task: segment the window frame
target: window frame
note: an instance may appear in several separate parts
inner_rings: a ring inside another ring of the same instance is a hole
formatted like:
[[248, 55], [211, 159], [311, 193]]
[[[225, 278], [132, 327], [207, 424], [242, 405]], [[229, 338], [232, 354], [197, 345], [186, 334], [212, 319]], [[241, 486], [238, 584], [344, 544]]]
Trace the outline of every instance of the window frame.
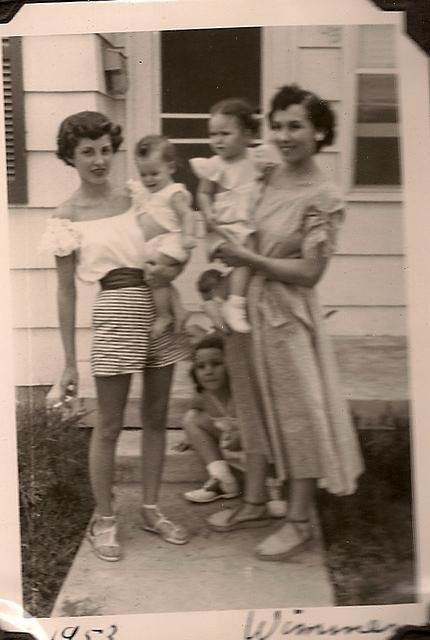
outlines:
[[[12, 120], [14, 177], [7, 175], [8, 203], [15, 205], [28, 205], [27, 159], [25, 133], [24, 89], [22, 55], [22, 37], [15, 36], [8, 38], [2, 38], [2, 61], [3, 89], [5, 120], [5, 152], [8, 138], [6, 111], [5, 82], [5, 62], [9, 60], [10, 68], [10, 77], [9, 81], [10, 91], [10, 111], [9, 116]], [[7, 155], [6, 157], [6, 168], [7, 166]]]
[[[402, 182], [397, 185], [356, 185], [354, 179], [356, 166], [357, 120], [358, 92], [359, 76], [364, 75], [378, 75], [382, 74], [393, 75], [396, 79], [397, 97], [399, 97], [399, 81], [400, 75], [396, 59], [392, 67], [365, 67], [359, 66], [359, 31], [360, 25], [356, 26], [345, 27], [345, 42], [349, 43], [345, 48], [344, 78], [345, 96], [345, 105], [343, 126], [348, 135], [345, 136], [343, 149], [345, 153], [345, 160], [342, 164], [343, 181], [343, 188], [348, 200], [365, 201], [369, 200], [388, 201], [400, 201], [403, 187]], [[397, 107], [399, 118], [400, 174], [402, 177], [401, 134], [400, 101], [398, 98]]]
[[[210, 113], [194, 112], [171, 112], [163, 111], [162, 98], [163, 79], [162, 74], [162, 32], [160, 32], [158, 43], [159, 69], [160, 77], [160, 94], [158, 107], [159, 109], [159, 130], [163, 131], [163, 121], [167, 120], [184, 119], [209, 121]], [[263, 95], [263, 63], [261, 59], [263, 51], [263, 39], [264, 27], [253, 27], [260, 31], [260, 58], [259, 81], [260, 85], [259, 106], [263, 109], [262, 99]], [[172, 143], [185, 145], [190, 144], [209, 144], [210, 140], [208, 136], [196, 138], [186, 137], [173, 137], [169, 138]], [[221, 27], [219, 28], [213, 28], [213, 31], [222, 30], [245, 29], [250, 27], [236, 27], [226, 28]]]

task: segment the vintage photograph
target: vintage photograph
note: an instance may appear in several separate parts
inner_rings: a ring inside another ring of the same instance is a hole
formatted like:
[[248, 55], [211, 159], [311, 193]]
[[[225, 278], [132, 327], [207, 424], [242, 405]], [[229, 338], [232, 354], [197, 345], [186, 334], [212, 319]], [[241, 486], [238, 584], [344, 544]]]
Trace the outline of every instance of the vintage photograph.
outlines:
[[23, 596], [25, 609], [39, 618], [249, 609], [332, 607], [413, 603], [417, 601], [411, 439], [407, 304], [405, 279], [404, 192], [398, 34], [393, 24], [322, 24], [2, 37], [3, 81], [8, 190]]

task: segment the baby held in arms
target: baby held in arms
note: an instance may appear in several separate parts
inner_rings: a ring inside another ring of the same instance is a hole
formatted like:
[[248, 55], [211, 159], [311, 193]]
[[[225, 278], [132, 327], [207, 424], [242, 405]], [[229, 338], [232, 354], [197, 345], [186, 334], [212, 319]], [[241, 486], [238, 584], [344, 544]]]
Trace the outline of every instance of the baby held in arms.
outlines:
[[[189, 260], [191, 250], [196, 246], [195, 231], [195, 215], [191, 207], [191, 195], [183, 184], [174, 181], [173, 176], [176, 169], [176, 153], [174, 145], [167, 139], [158, 135], [148, 135], [141, 139], [135, 146], [135, 162], [142, 182], [128, 181], [135, 204], [138, 222], [143, 234], [147, 253], [146, 264], [161, 264], [171, 266], [184, 264]], [[182, 329], [187, 315], [180, 301], [179, 294], [172, 285], [153, 287], [153, 295], [156, 317], [152, 330], [152, 338], [159, 338], [174, 321], [177, 332]]]

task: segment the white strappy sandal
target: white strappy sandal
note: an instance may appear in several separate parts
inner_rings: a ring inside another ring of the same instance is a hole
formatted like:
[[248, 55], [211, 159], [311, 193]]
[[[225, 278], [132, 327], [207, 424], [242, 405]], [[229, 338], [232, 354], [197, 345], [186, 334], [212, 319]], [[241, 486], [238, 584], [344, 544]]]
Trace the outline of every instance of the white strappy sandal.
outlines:
[[[122, 557], [121, 550], [117, 537], [118, 533], [118, 525], [116, 516], [104, 516], [94, 515], [91, 520], [87, 529], [86, 536], [92, 547], [95, 554], [99, 559], [109, 562], [119, 561]], [[106, 527], [96, 531], [95, 525], [101, 522], [105, 523]]]
[[[189, 535], [185, 528], [174, 523], [165, 516], [156, 506], [151, 507], [141, 505], [141, 517], [142, 519], [141, 528], [146, 531], [157, 534], [165, 541], [173, 544], [180, 545], [187, 543], [189, 540]], [[152, 512], [155, 519], [149, 520], [147, 513], [148, 511]]]

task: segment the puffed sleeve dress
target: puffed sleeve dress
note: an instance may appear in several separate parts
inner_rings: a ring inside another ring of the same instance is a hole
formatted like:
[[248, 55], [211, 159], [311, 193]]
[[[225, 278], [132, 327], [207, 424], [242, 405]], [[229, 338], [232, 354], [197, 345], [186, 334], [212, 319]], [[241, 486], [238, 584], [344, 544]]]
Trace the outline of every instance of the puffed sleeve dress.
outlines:
[[[231, 382], [246, 453], [263, 453], [275, 464], [279, 478], [316, 478], [320, 486], [335, 494], [348, 495], [355, 491], [357, 479], [364, 469], [356, 433], [351, 421], [347, 404], [343, 397], [316, 289], [282, 283], [258, 273], [252, 277], [248, 291], [248, 311], [253, 333], [247, 336], [235, 334], [228, 340], [227, 353]], [[337, 233], [343, 219], [343, 202], [332, 184], [321, 179], [315, 182], [304, 182], [293, 188], [267, 185], [255, 212], [256, 235], [259, 254], [275, 258], [300, 258], [305, 248], [320, 245], [327, 258], [334, 251]]]

